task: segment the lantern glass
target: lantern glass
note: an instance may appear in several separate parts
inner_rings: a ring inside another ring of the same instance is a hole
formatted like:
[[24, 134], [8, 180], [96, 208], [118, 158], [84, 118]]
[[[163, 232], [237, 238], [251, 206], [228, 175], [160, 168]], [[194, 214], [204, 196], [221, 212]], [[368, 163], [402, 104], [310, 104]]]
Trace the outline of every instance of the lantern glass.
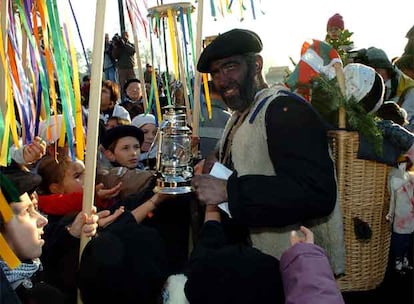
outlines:
[[191, 141], [190, 134], [191, 132], [187, 125], [186, 119], [185, 108], [172, 106], [163, 107], [167, 110], [163, 117], [163, 122], [159, 129], [159, 145], [157, 153], [157, 185], [154, 191], [163, 193], [176, 194], [191, 192], [191, 179], [193, 175]]

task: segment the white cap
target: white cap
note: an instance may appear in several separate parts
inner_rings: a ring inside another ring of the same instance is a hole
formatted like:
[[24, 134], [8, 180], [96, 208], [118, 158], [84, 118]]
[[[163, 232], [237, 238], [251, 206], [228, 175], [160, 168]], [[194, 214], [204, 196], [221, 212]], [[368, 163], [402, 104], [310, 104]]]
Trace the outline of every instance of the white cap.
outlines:
[[112, 115], [112, 117], [116, 117], [127, 120], [127, 121], [131, 122], [130, 115], [128, 111], [122, 106], [118, 104], [115, 104]]
[[[375, 80], [376, 72], [373, 68], [359, 63], [350, 63], [344, 67], [345, 84], [346, 90], [346, 95], [347, 99], [354, 97], [357, 102], [361, 101], [373, 88]], [[383, 102], [381, 98], [370, 112], [371, 113], [376, 112]]]
[[152, 124], [156, 125], [156, 123], [155, 116], [151, 114], [140, 114], [133, 118], [131, 124], [139, 128], [146, 124]]

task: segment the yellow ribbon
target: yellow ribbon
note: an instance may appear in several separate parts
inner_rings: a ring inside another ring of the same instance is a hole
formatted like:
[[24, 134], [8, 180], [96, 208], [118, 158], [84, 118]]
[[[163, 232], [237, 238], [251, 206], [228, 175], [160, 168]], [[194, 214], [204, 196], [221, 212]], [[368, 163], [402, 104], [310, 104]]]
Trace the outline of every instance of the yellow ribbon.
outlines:
[[73, 82], [73, 86], [75, 97], [75, 113], [76, 111], [75, 120], [75, 127], [76, 149], [76, 155], [78, 159], [83, 160], [84, 158], [84, 139], [82, 119], [82, 114], [81, 99], [79, 78], [77, 60], [72, 35], [70, 29], [68, 29], [69, 42], [70, 48], [70, 52], [72, 64], [72, 68], [73, 76], [72, 74]]
[[157, 83], [155, 69], [153, 69], [152, 72], [152, 82], [154, 85], [155, 103], [156, 101], [156, 109], [158, 121], [160, 123], [162, 120], [161, 110], [159, 98], [158, 89], [158, 85]]
[[209, 90], [208, 81], [208, 76], [206, 73], [202, 73], [203, 84], [204, 86], [205, 97], [208, 114], [208, 118], [211, 119], [212, 119], [212, 111], [210, 94]]
[[174, 23], [172, 11], [173, 10], [169, 9], [167, 11], [169, 29], [171, 44], [171, 48], [174, 66], [174, 68], [175, 78], [178, 79], [179, 77], [178, 67], [178, 63], [177, 48], [175, 38], [176, 33], [174, 29]]
[[11, 249], [1, 233], [0, 234], [0, 255], [3, 261], [8, 265], [10, 269], [13, 269], [19, 266], [21, 262], [15, 254]]
[[4, 222], [6, 222], [10, 221], [13, 216], [13, 213], [10, 207], [1, 190], [0, 188], [0, 214], [2, 215]]

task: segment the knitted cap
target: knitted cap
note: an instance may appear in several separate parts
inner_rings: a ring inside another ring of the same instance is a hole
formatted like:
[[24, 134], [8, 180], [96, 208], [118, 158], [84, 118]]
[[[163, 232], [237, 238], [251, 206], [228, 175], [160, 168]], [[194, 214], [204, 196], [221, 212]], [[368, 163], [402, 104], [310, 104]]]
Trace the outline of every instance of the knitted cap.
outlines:
[[337, 27], [341, 29], [342, 30], [344, 30], [344, 24], [343, 17], [339, 14], [337, 13], [330, 17], [327, 24], [327, 29], [331, 27]]

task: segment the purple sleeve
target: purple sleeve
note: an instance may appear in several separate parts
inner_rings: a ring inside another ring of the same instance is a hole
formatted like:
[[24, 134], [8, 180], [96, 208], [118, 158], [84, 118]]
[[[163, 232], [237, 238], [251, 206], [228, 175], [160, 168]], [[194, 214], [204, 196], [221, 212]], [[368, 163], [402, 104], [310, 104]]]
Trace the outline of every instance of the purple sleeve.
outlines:
[[301, 303], [314, 304], [335, 304], [344, 303], [342, 296], [334, 277], [327, 258], [323, 250], [319, 247], [313, 244], [305, 243], [299, 243], [286, 250], [281, 257], [280, 266], [286, 300], [285, 304], [297, 304]]

